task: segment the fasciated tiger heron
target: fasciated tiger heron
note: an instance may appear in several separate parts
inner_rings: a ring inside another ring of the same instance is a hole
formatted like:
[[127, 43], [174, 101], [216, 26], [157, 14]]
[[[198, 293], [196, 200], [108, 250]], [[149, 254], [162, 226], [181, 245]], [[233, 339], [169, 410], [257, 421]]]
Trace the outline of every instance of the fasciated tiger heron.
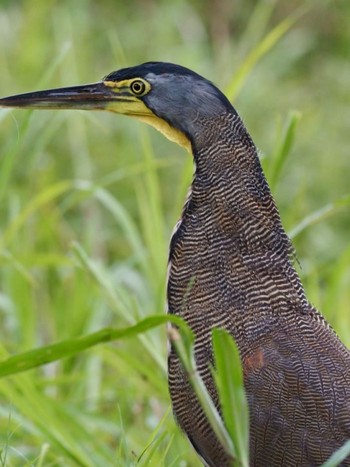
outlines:
[[[242, 121], [229, 101], [213, 84], [189, 69], [169, 63], [152, 62], [114, 72], [95, 84], [41, 91], [0, 99], [0, 106], [24, 108], [107, 110], [137, 118], [151, 125], [192, 153], [195, 166], [193, 182], [179, 222], [170, 243], [167, 295], [169, 313], [181, 316], [191, 327], [195, 335], [195, 358], [201, 376], [219, 411], [220, 406], [211, 371], [212, 364], [211, 331], [215, 326], [229, 330], [238, 345], [244, 373], [244, 382], [250, 410], [250, 465], [255, 466], [319, 466], [350, 437], [350, 352], [341, 342], [322, 316], [306, 299], [303, 287], [292, 263], [293, 248], [281, 224], [280, 217], [261, 167], [255, 146]], [[169, 386], [175, 417], [206, 465], [218, 467], [229, 466], [231, 460], [212, 431], [175, 352], [171, 348], [168, 363]], [[341, 465], [350, 465], [349, 456]]]

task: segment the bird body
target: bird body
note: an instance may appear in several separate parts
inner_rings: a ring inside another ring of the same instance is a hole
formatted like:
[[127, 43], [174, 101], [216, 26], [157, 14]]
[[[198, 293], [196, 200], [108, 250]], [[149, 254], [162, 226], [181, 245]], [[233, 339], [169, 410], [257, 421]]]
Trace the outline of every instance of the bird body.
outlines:
[[[224, 328], [234, 337], [240, 352], [250, 413], [250, 466], [319, 466], [350, 437], [350, 353], [321, 315], [307, 300], [298, 275], [293, 266], [293, 248], [282, 226], [279, 214], [261, 167], [255, 146], [237, 113], [223, 94], [211, 83], [193, 72], [177, 65], [153, 62], [111, 73], [99, 84], [45, 91], [1, 99], [0, 105], [18, 107], [105, 109], [135, 117], [147, 122], [193, 153], [195, 170], [191, 189], [170, 245], [167, 293], [169, 313], [182, 317], [193, 330], [195, 337], [195, 357], [198, 370], [218, 410], [220, 406], [211, 371], [213, 363], [211, 330], [216, 327]], [[229, 466], [233, 462], [220, 444], [207, 420], [175, 351], [172, 347], [169, 354], [169, 388], [176, 419], [205, 463], [213, 467]], [[350, 457], [342, 465], [350, 465]]]
[[[215, 327], [226, 328], [234, 338], [240, 351], [250, 411], [250, 452], [251, 466], [272, 466], [319, 465], [350, 437], [350, 354], [318, 312], [306, 300], [303, 288], [291, 261], [293, 249], [282, 227], [279, 215], [260, 165], [256, 149], [238, 116], [230, 112], [215, 120], [208, 120], [204, 146], [197, 148], [194, 144], [195, 174], [190, 195], [183, 212], [181, 222], [171, 242], [168, 293], [169, 311], [184, 317], [196, 334], [196, 364], [218, 408], [219, 404], [210, 368], [213, 364], [210, 330]], [[180, 424], [197, 450], [209, 466], [232, 465], [218, 443], [202, 411], [191, 390], [173, 349], [169, 358], [169, 384], [175, 412]], [[225, 128], [221, 133], [216, 128]]]

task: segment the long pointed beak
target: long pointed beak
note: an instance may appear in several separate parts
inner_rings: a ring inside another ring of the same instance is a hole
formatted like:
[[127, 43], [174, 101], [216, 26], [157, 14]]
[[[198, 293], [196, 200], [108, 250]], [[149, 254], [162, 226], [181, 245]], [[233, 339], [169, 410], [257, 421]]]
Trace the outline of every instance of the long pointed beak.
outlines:
[[34, 92], [11, 96], [0, 99], [0, 107], [24, 108], [33, 109], [71, 109], [102, 110], [106, 109], [111, 102], [120, 101], [124, 101], [123, 97], [118, 95], [112, 91], [111, 87], [107, 86], [102, 81], [96, 83], [79, 86], [60, 88]]

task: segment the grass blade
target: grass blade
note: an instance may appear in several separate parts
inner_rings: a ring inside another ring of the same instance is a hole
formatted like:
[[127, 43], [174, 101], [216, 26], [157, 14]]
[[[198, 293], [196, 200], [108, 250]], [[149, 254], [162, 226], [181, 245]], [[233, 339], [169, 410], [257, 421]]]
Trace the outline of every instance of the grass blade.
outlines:
[[296, 129], [298, 123], [301, 117], [301, 113], [297, 111], [293, 111], [289, 113], [287, 121], [281, 138], [277, 145], [275, 152], [271, 158], [270, 163], [268, 167], [268, 177], [270, 185], [272, 191], [274, 191], [279, 180], [282, 169], [285, 163], [293, 145], [295, 139]]
[[337, 466], [350, 455], [350, 440], [349, 440], [347, 441], [346, 441], [342, 447], [341, 447], [334, 453], [332, 455], [321, 467], [335, 467]]
[[248, 405], [245, 393], [243, 381], [243, 375], [240, 357], [238, 349], [231, 336], [224, 329], [214, 329], [212, 332], [213, 345], [215, 360], [215, 367], [214, 374], [215, 380], [218, 390], [219, 398], [225, 424], [233, 442], [237, 458], [236, 463], [245, 467], [249, 467], [249, 420]]
[[16, 374], [60, 359], [75, 355], [87, 349], [99, 344], [132, 337], [136, 336], [158, 326], [170, 321], [183, 329], [186, 335], [190, 334], [189, 328], [180, 318], [170, 315], [162, 316], [152, 316], [147, 318], [132, 326], [119, 329], [111, 328], [105, 328], [85, 336], [65, 340], [51, 345], [45, 346], [16, 355], [10, 357], [0, 362], [0, 378], [6, 376]]
[[236, 98], [254, 67], [260, 59], [266, 55], [276, 44], [291, 28], [295, 23], [305, 12], [305, 8], [298, 10], [274, 27], [247, 56], [229, 84], [226, 89], [226, 95], [232, 102]]
[[196, 366], [194, 355], [194, 342], [193, 335], [191, 339], [184, 339], [182, 335], [174, 328], [170, 328], [169, 333], [169, 337], [180, 359], [183, 366], [187, 373], [190, 382], [202, 407], [205, 414], [218, 439], [228, 454], [234, 459], [237, 458], [235, 448], [227, 431], [224, 425], [220, 415], [213, 402], [201, 377], [200, 376]]
[[288, 232], [289, 238], [293, 239], [307, 228], [316, 224], [336, 213], [339, 209], [350, 206], [350, 195], [347, 195], [331, 203], [326, 204], [325, 206], [315, 211], [306, 217], [290, 231]]
[[61, 181], [57, 183], [44, 190], [31, 200], [27, 205], [15, 218], [7, 227], [3, 235], [2, 242], [3, 246], [8, 245], [12, 240], [17, 231], [21, 228], [28, 218], [37, 210], [42, 206], [60, 196], [73, 188], [73, 185], [71, 181]]

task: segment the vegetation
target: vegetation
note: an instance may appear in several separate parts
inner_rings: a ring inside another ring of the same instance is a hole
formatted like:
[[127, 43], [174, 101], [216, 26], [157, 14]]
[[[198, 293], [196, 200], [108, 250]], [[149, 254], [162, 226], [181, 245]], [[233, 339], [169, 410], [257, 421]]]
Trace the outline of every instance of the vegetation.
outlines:
[[[5, 361], [10, 355], [20, 355], [0, 367], [0, 464], [6, 466], [201, 466], [199, 460], [176, 425], [171, 414], [166, 377], [165, 281], [169, 237], [180, 212], [192, 174], [192, 161], [183, 151], [143, 125], [108, 113], [0, 111], [0, 357]], [[350, 12], [350, 2], [251, 0], [247, 1], [149, 0], [145, 1], [39, 0], [0, 1], [0, 95], [6, 95], [33, 90], [96, 81], [114, 69], [151, 60], [161, 60], [184, 64], [209, 78], [230, 96], [262, 153], [262, 161], [287, 231], [291, 234], [297, 253], [299, 271], [311, 302], [321, 310], [348, 346], [350, 342], [350, 267], [349, 116], [348, 69], [350, 32], [347, 22]], [[239, 390], [225, 391], [225, 353], [232, 343], [216, 333], [218, 384], [223, 399], [241, 407]], [[225, 417], [226, 428], [245, 463], [245, 430], [238, 434], [236, 425]], [[191, 364], [189, 342], [183, 356]], [[33, 369], [17, 374], [25, 362]]]

